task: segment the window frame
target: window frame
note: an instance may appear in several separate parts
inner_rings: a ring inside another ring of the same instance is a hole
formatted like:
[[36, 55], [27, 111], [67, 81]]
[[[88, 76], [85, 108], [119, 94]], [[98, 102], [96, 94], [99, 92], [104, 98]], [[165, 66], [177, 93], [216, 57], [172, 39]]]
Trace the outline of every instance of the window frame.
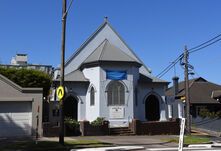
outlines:
[[[125, 87], [123, 83], [122, 85], [122, 82], [115, 80], [111, 81], [108, 85], [107, 90], [107, 106], [124, 106], [125, 104]], [[113, 98], [118, 98], [116, 99]]]
[[90, 106], [94, 106], [95, 104], [95, 90], [93, 86], [90, 88]]

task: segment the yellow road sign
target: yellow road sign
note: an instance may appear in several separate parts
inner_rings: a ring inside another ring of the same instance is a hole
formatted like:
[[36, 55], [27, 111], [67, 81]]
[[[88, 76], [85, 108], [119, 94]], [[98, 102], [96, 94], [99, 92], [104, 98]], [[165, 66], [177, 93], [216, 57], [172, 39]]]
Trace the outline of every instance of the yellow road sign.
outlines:
[[56, 91], [57, 96], [60, 101], [64, 96], [64, 87], [63, 86], [59, 86]]
[[186, 99], [185, 96], [182, 96], [180, 99], [183, 101]]

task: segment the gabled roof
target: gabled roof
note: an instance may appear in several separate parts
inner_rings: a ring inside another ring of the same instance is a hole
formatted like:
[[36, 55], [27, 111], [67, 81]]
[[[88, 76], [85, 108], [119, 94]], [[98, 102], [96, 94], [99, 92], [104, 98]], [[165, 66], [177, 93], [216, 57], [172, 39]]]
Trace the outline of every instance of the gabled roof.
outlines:
[[[114, 29], [106, 19], [91, 36], [81, 45], [65, 63], [65, 67], [69, 65], [73, 59], [77, 57], [88, 44], [99, 34], [102, 30], [103, 29], [107, 26], [111, 28], [111, 29], [123, 43], [130, 51], [136, 59], [137, 61], [141, 63], [143, 68], [150, 74], [151, 72], [151, 70], [147, 67], [146, 66], [138, 57], [133, 51], [126, 43], [121, 37]], [[75, 70], [77, 70], [76, 68]]]
[[80, 53], [83, 49], [96, 35], [104, 28], [107, 23], [108, 25], [108, 22], [104, 22], [104, 23], [100, 25], [97, 29], [84, 43], [70, 56], [65, 63], [65, 66], [67, 66], [72, 60], [73, 59]]
[[82, 63], [85, 64], [97, 62], [108, 61], [126, 62], [132, 62], [137, 63], [141, 65], [142, 64], [138, 61], [137, 61], [122, 51], [122, 50], [111, 44], [110, 43], [106, 38], [93, 52], [92, 54], [88, 56], [88, 58]]
[[[202, 77], [198, 77], [200, 78], [197, 78], [189, 80], [189, 84], [190, 100], [191, 103], [202, 104], [213, 104], [220, 103], [213, 99], [211, 98], [212, 92], [215, 90], [221, 90], [221, 85], [219, 85], [209, 82], [203, 78]], [[178, 88], [179, 88], [177, 96], [184, 96], [185, 94], [185, 85], [184, 81], [183, 81], [178, 84]], [[166, 92], [166, 96], [173, 96], [173, 87], [170, 87]]]
[[7, 84], [14, 88], [15, 89], [21, 92], [22, 93], [39, 93], [43, 92], [43, 88], [24, 88], [18, 85], [6, 77], [1, 74], [0, 75], [0, 81], [2, 81]]
[[[153, 82], [154, 80], [163, 82], [168, 83], [168, 82], [162, 80], [151, 76], [151, 70], [147, 67], [145, 65], [138, 57], [134, 52], [126, 43], [121, 37], [112, 27], [106, 19], [103, 24], [81, 45], [79, 49], [77, 49], [73, 55], [66, 61], [65, 66], [65, 74], [68, 74], [76, 70], [82, 69], [82, 68], [85, 64], [92, 63], [96, 61], [100, 63], [102, 61], [111, 61], [116, 63], [120, 61], [122, 62], [122, 61], [131, 63], [136, 63], [136, 65], [140, 66], [139, 70], [139, 74], [140, 73], [150, 78], [151, 78]], [[109, 51], [109, 50], [113, 49], [114, 53]], [[118, 55], [120, 54], [121, 58]], [[108, 46], [106, 49], [106, 45]], [[92, 64], [95, 65], [97, 64]]]

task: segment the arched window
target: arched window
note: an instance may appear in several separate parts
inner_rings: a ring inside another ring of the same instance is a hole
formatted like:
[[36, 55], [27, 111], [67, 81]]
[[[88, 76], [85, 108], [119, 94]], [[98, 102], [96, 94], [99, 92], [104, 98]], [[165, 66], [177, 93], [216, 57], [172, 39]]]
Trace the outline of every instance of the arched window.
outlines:
[[125, 103], [125, 89], [123, 84], [117, 81], [114, 81], [110, 83], [108, 87], [107, 93], [108, 97], [108, 105], [124, 105]]
[[92, 107], [95, 103], [95, 91], [94, 87], [91, 87], [90, 92], [90, 104]]

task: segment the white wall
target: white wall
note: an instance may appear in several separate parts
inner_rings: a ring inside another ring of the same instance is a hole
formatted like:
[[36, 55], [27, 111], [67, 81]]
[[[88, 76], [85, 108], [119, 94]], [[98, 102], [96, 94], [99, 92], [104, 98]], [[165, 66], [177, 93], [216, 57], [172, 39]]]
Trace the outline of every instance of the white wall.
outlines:
[[[170, 112], [172, 113], [172, 117], [167, 116], [169, 117], [167, 118], [183, 118], [184, 116], [184, 103], [183, 101], [179, 99], [175, 99], [175, 97], [173, 96], [167, 96], [167, 103], [168, 109], [168, 113]], [[170, 111], [169, 109], [170, 107]]]
[[[121, 64], [120, 66], [112, 65], [103, 65], [101, 71], [101, 90], [100, 101], [101, 99], [100, 106], [100, 115], [101, 117], [105, 117], [110, 121], [110, 125], [113, 126], [120, 126], [118, 125], [124, 126], [122, 125], [128, 126], [128, 120], [129, 120], [133, 119], [134, 115], [134, 107], [133, 109], [134, 101], [134, 85], [136, 85], [137, 81], [137, 75], [139, 75], [139, 69], [135, 67], [127, 65], [123, 65]], [[127, 72], [127, 79], [121, 81], [119, 81], [125, 85], [125, 104], [124, 106], [120, 106], [124, 108], [124, 118], [114, 118], [116, 119], [110, 118], [110, 108], [114, 106], [108, 106], [107, 103], [107, 94], [106, 89], [111, 80], [107, 79], [106, 78], [106, 71], [104, 70], [126, 70]]]
[[[100, 103], [100, 67], [93, 67], [91, 68], [85, 68], [83, 71], [84, 76], [88, 79], [90, 83], [88, 88], [87, 91], [85, 100], [86, 106], [86, 120], [91, 121], [95, 120], [96, 118], [100, 116], [100, 107], [99, 109]], [[90, 104], [90, 87], [93, 86], [95, 90], [95, 103], [92, 107]]]
[[[65, 87], [66, 97], [70, 96], [70, 95], [75, 98], [78, 102], [78, 121], [81, 121], [86, 120], [86, 96], [88, 85], [88, 83], [84, 82], [65, 82]], [[54, 117], [52, 114], [53, 109], [56, 109], [59, 102], [57, 101], [59, 100], [51, 100], [50, 102], [49, 119], [50, 122], [55, 123], [60, 122], [60, 117]], [[57, 87], [53, 88], [56, 89], [56, 88]]]
[[141, 82], [138, 86], [138, 104], [135, 108], [135, 118], [138, 119], [143, 120], [141, 121], [146, 121], [145, 112], [145, 102], [147, 97], [152, 94], [156, 96], [158, 98], [160, 106], [160, 121], [164, 121], [167, 120], [167, 106], [165, 100], [165, 93], [164, 84], [151, 83], [147, 84], [149, 83], [141, 84]]
[[70, 83], [66, 83], [65, 86], [66, 84], [66, 88], [69, 96], [70, 95], [71, 95], [77, 99], [78, 103], [78, 121], [86, 120], [86, 95], [87, 91], [88, 83], [80, 82], [74, 82]]

